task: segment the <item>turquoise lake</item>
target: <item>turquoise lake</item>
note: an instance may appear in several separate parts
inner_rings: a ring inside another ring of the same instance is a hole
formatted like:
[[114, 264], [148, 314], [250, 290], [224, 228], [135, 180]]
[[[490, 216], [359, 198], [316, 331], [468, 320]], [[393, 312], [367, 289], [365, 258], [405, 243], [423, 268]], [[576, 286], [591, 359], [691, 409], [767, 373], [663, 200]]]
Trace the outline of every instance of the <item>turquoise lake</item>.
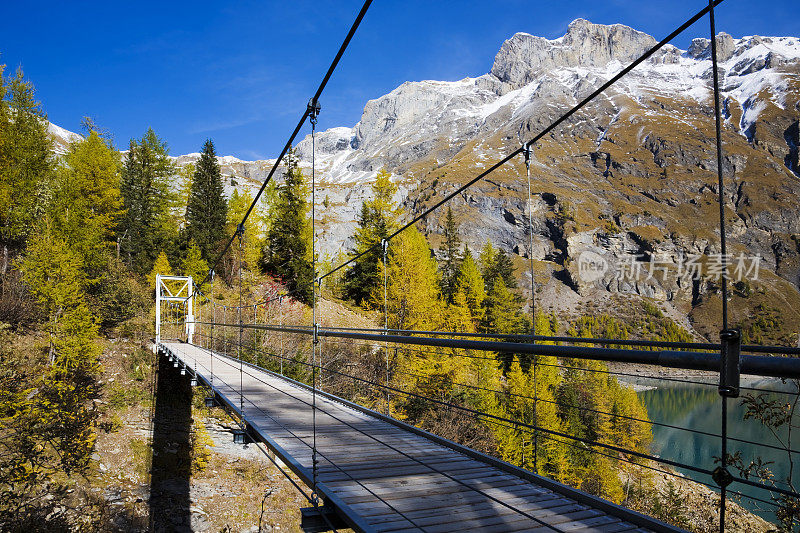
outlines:
[[[657, 388], [637, 393], [645, 405], [652, 421], [705, 432], [719, 434], [721, 429], [721, 399], [715, 386], [677, 384], [667, 384], [663, 381], [652, 382]], [[759, 421], [744, 418], [746, 411], [740, 398], [728, 399], [728, 436], [760, 444], [743, 443], [729, 440], [729, 453], [740, 451], [745, 464], [760, 457], [764, 461], [773, 461], [769, 468], [774, 472], [776, 480], [785, 481], [790, 474], [789, 456], [785, 450], [775, 450], [763, 445], [784, 446], [788, 437], [785, 428], [776, 436]], [[720, 439], [717, 437], [653, 425], [653, 452], [663, 458], [711, 470], [715, 467], [713, 458], [720, 456]], [[740, 504], [771, 521], [776, 520], [771, 506], [742, 497]], [[729, 489], [770, 501], [769, 493], [761, 489], [734, 482]], [[751, 386], [778, 391], [796, 390], [793, 386], [776, 381], [761, 381]], [[768, 393], [769, 398], [790, 404], [794, 399], [794, 395], [783, 392]], [[682, 473], [690, 478], [714, 484], [709, 476], [683, 469]], [[793, 469], [792, 478], [796, 487], [800, 486], [800, 464]], [[792, 449], [800, 449], [800, 435], [796, 427], [792, 445]], [[743, 390], [742, 395], [759, 393]], [[642, 380], [639, 385], [651, 385]], [[799, 423], [797, 413], [793, 423]], [[800, 459], [800, 455], [793, 454], [795, 460]], [[733, 475], [738, 475], [737, 470], [731, 469]]]

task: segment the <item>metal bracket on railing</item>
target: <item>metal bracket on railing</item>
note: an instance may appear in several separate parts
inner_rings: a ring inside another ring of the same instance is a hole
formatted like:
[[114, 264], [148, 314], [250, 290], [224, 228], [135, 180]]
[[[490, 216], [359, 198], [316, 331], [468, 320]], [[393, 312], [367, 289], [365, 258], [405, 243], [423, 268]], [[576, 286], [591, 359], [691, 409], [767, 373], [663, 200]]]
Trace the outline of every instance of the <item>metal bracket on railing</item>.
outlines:
[[321, 110], [321, 106], [318, 100], [311, 98], [307, 105], [307, 113], [309, 117], [310, 121], [312, 125], [316, 125], [318, 116]]
[[740, 363], [741, 341], [741, 333], [738, 327], [721, 331], [720, 336], [722, 346], [720, 370], [719, 395], [735, 398], [739, 396], [740, 386]]
[[522, 148], [523, 149], [524, 161], [527, 170], [530, 168], [531, 153], [531, 149], [530, 144], [526, 143], [523, 143]]
[[313, 327], [313, 344], [315, 345], [319, 344], [319, 324], [314, 322]]
[[718, 466], [713, 470], [712, 474], [712, 478], [718, 486], [723, 488], [728, 486], [733, 480], [732, 474], [725, 468]]

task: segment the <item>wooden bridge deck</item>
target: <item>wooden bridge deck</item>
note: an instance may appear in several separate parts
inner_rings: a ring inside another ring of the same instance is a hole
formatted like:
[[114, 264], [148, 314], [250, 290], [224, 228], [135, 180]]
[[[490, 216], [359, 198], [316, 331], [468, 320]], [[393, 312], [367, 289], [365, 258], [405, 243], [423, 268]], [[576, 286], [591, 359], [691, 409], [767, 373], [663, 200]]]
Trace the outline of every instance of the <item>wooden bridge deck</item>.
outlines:
[[[427, 532], [468, 531], [497, 532], [525, 531], [616, 532], [639, 531], [680, 531], [667, 525], [454, 444], [331, 396], [317, 393], [316, 444], [318, 452], [318, 493], [353, 529], [365, 531], [423, 531]], [[309, 486], [312, 478], [312, 394], [308, 388], [264, 370], [244, 365], [241, 375], [239, 361], [194, 345], [177, 342], [165, 342], [160, 345], [162, 353], [173, 356], [203, 383], [212, 386], [219, 399], [244, 418], [252, 435], [266, 445]]]

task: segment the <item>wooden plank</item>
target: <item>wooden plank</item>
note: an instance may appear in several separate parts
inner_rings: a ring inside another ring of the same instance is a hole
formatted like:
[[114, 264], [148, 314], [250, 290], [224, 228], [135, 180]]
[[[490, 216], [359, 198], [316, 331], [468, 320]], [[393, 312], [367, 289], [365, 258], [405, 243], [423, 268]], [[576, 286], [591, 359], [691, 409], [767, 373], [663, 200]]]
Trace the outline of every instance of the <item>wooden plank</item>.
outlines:
[[[465, 493], [459, 497], [448, 500], [445, 494], [441, 497], [426, 498], [421, 502], [417, 502], [402, 500], [386, 500], [401, 513], [408, 513], [412, 516], [416, 513], [423, 513], [427, 510], [435, 510], [437, 516], [465, 516], [461, 514], [486, 509], [490, 510], [494, 513], [499, 511], [516, 512], [502, 504], [484, 497], [479, 493], [473, 491]], [[527, 501], [521, 500], [515, 500], [505, 503], [521, 510], [541, 510], [555, 507], [574, 506], [574, 502], [555, 494], [544, 493], [539, 495], [530, 495]], [[351, 506], [360, 512], [372, 522], [371, 516], [379, 516], [370, 512], [368, 503], [361, 507], [357, 504]], [[390, 522], [392, 517], [382, 519], [376, 518], [376, 521]]]
[[[381, 461], [370, 461], [366, 463], [351, 463], [348, 465], [342, 465], [342, 468], [352, 473], [365, 473], [377, 470], [384, 472], [386, 476], [391, 476], [399, 469], [406, 467], [424, 466], [431, 470], [435, 469], [449, 472], [455, 468], [473, 468], [482, 466], [482, 464], [469, 458], [455, 458], [449, 454], [419, 458], [408, 457], [399, 453], [394, 456], [394, 459]], [[318, 469], [319, 473], [325, 473], [338, 470], [331, 466], [325, 466]]]
[[[484, 516], [485, 517], [498, 515], [501, 510], [509, 510], [496, 502], [480, 498], [473, 493], [451, 507], [431, 505], [416, 509], [405, 509], [395, 501], [387, 500], [390, 504], [405, 515], [414, 518], [418, 518], [429, 525], [456, 521], [470, 517]], [[529, 509], [533, 510], [550, 509], [567, 509], [573, 506], [575, 502], [570, 502], [551, 494], [545, 495], [538, 501], [525, 504], [516, 504], [521, 506], [520, 510]], [[397, 515], [387, 513], [383, 514], [364, 514], [365, 518], [369, 523], [379, 525], [383, 528], [391, 529], [392, 525], [397, 521]]]
[[[477, 529], [484, 531], [494, 526], [499, 526], [501, 531], [524, 531], [526, 527], [536, 523], [536, 521], [519, 514], [498, 513], [497, 516], [471, 521], [478, 524]], [[545, 522], [549, 526], [541, 525], [539, 529], [543, 532], [564, 531], [562, 528], [564, 521], [569, 520], [564, 517], [568, 515], [579, 516], [593, 516], [603, 512], [593, 509], [584, 509], [572, 512], [568, 510], [542, 515], [537, 515], [536, 511], [527, 513]], [[440, 526], [426, 527], [426, 531], [430, 533], [441, 533], [458, 530], [452, 528], [452, 524], [444, 524]]]
[[[327, 473], [319, 477], [325, 482], [332, 481], [340, 481], [345, 479], [354, 478], [360, 480], [379, 478], [387, 478], [392, 477], [400, 479], [408, 475], [415, 475], [429, 473], [432, 475], [446, 477], [431, 470], [431, 467], [420, 464], [415, 464], [404, 467], [392, 469], [391, 473], [378, 470], [374, 470], [353, 475], [352, 473], [344, 474], [340, 472], [336, 473]], [[484, 466], [479, 464], [470, 468], [463, 468], [458, 471], [465, 472], [472, 470], [477, 470], [485, 468]]]
[[[497, 503], [494, 499], [508, 503], [515, 503], [526, 504], [534, 501], [539, 502], [559, 496], [541, 487], [527, 487], [524, 492], [513, 493], [502, 488], [488, 489], [494, 491], [491, 495], [487, 490], [471, 483], [465, 483], [457, 486], [458, 490], [449, 485], [445, 490], [430, 490], [424, 498], [427, 502], [440, 497], [444, 499], [441, 508], [450, 508], [458, 506], [459, 502], [455, 497], [448, 501], [444, 496], [462, 496], [458, 493], [468, 493], [472, 495], [477, 495], [478, 499], [493, 504]], [[387, 491], [386, 498], [401, 506], [403, 500], [414, 497], [399, 490], [393, 493]], [[411, 506], [415, 509], [422, 509], [421, 505], [417, 502]]]
[[[581, 524], [582, 520], [591, 525], [591, 520], [598, 519], [609, 519], [614, 522], [618, 522], [621, 520], [606, 514], [602, 511], [585, 507], [579, 511], [561, 513], [543, 520], [549, 525], [553, 526], [559, 530], [566, 531], [574, 531], [578, 528], [585, 527]], [[553, 529], [545, 525], [539, 525], [520, 530], [520, 531], [542, 533], [551, 533]]]
[[[320, 449], [318, 453], [324, 455], [328, 461], [334, 460], [338, 465], [347, 470], [365, 470], [379, 468], [386, 468], [413, 463], [420, 463], [434, 465], [445, 461], [449, 462], [453, 462], [453, 455], [445, 452], [407, 457], [396, 452], [362, 456], [352, 456], [349, 458], [339, 455], [332, 456]], [[325, 466], [320, 468], [321, 472], [323, 468], [328, 469], [333, 467]]]
[[[403, 454], [384, 447], [360, 449], [357, 453], [351, 449], [348, 454], [346, 448], [328, 447], [317, 444], [317, 456], [321, 455], [342, 465], [355, 465], [365, 463], [378, 463], [387, 465], [401, 461], [427, 461], [432, 460], [439, 461], [445, 458], [452, 459], [461, 457], [449, 453], [445, 450], [413, 450], [408, 452], [403, 448]], [[312, 454], [311, 443], [296, 441], [297, 445], [308, 443], [308, 447], [301, 448], [303, 451], [297, 453], [296, 458], [301, 459], [310, 458]]]
[[[394, 479], [388, 480], [375, 479], [364, 481], [371, 486], [393, 489], [405, 486], [415, 487], [430, 483], [453, 483], [454, 481], [449, 478], [436, 475], [431, 475], [430, 473], [416, 476], [406, 476], [399, 480]], [[450, 475], [455, 480], [464, 480], [479, 479], [483, 482], [490, 483], [500, 480], [513, 479], [524, 484], [528, 484], [528, 482], [498, 471], [487, 466], [485, 468], [473, 471]], [[347, 481], [331, 482], [328, 485], [334, 487], [341, 485], [346, 486], [350, 483]]]
[[[620, 519], [616, 519], [616, 521], [587, 527], [574, 530], [575, 533], [610, 533], [629, 532], [635, 529], [635, 526], [627, 522], [621, 521]], [[610, 515], [606, 515], [613, 519]]]
[[[506, 531], [511, 528], [512, 522], [527, 528], [539, 523], [525, 515], [526, 514], [548, 522], [550, 517], [556, 517], [565, 512], [576, 512], [577, 504], [558, 497], [540, 502], [536, 505], [532, 503], [518, 508], [525, 514], [502, 506], [496, 502], [486, 503], [479, 505], [447, 509], [443, 512], [426, 517], [414, 518], [414, 513], [408, 514], [416, 523], [424, 527], [426, 531], [433, 533], [446, 531], [483, 530], [491, 526], [501, 526], [501, 531]], [[404, 527], [399, 522], [379, 524], [380, 531], [391, 531], [398, 527]], [[374, 523], [368, 518], [370, 524]]]
[[[337, 487], [337, 492], [343, 500], [350, 504], [374, 500], [376, 495], [394, 500], [405, 498], [424, 498], [432, 495], [445, 493], [450, 494], [474, 490], [473, 487], [462, 485], [450, 480], [442, 483], [430, 483], [419, 486], [404, 486], [388, 488], [377, 488], [366, 485], [366, 488], [356, 484], [346, 487]], [[483, 490], [490, 488], [499, 488], [505, 485], [512, 485], [514, 480], [508, 480], [501, 483], [490, 485], [481, 484], [476, 487]]]

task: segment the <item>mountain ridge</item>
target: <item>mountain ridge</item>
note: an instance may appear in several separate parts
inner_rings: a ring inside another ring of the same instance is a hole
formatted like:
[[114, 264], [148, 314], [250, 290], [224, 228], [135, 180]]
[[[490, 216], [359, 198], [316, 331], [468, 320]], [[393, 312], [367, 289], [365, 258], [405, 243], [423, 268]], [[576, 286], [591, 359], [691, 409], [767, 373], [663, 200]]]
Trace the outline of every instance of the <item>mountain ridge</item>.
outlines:
[[[658, 280], [644, 266], [644, 279], [626, 280], [613, 275], [631, 257], [664, 257], [675, 263], [687, 255], [719, 253], [717, 177], [709, 39], [697, 38], [685, 51], [668, 44], [534, 146], [532, 198], [529, 204], [522, 160], [513, 160], [451, 201], [464, 241], [475, 251], [488, 241], [512, 254], [517, 262], [533, 256], [545, 310], [580, 305], [580, 300], [607, 301], [609, 297], [645, 297], [659, 300], [677, 316], [689, 317], [698, 335], [712, 339], [718, 283], [706, 278], [692, 284], [680, 279]], [[349, 246], [361, 200], [370, 196], [370, 183], [379, 169], [386, 168], [401, 186], [396, 198], [410, 215], [419, 213], [519, 146], [519, 139], [530, 139], [653, 44], [656, 39], [623, 25], [597, 25], [582, 19], [572, 22], [564, 36], [550, 40], [520, 32], [503, 42], [488, 73], [456, 81], [423, 80], [404, 83], [389, 93], [366, 103], [360, 121], [353, 126], [332, 128], [316, 134], [317, 203], [324, 220], [317, 225], [322, 256], [331, 257]], [[797, 205], [800, 189], [798, 118], [800, 114], [800, 39], [793, 37], [733, 37], [723, 33], [717, 36], [723, 109], [723, 170], [726, 184], [724, 204], [730, 252], [758, 254], [763, 258], [764, 297], [742, 299], [740, 315], [733, 313], [733, 323], [760, 305], [778, 305], [794, 337], [800, 328], [800, 222]], [[221, 157], [228, 192], [233, 184], [257, 189], [275, 160], [249, 161]], [[576, 265], [584, 252], [596, 253], [608, 266], [608, 273], [589, 282], [581, 279]], [[420, 224], [435, 248], [444, 228], [437, 211]], [[296, 145], [303, 166], [309, 166], [311, 144], [308, 136]], [[176, 157], [179, 165], [194, 161], [195, 154]], [[530, 289], [531, 279], [522, 274], [521, 290]], [[773, 341], [789, 342], [783, 332]]]

